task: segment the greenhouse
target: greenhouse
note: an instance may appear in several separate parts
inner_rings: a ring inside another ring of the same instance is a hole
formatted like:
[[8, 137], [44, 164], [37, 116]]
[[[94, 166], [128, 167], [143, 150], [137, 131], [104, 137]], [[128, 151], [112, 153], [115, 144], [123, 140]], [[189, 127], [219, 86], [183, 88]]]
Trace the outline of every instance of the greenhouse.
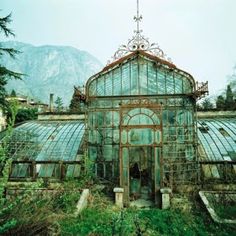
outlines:
[[15, 128], [10, 139], [7, 136], [0, 141], [4, 145], [6, 149], [7, 156], [11, 157], [13, 161], [10, 173], [10, 179], [31, 178], [33, 179], [42, 177], [47, 178], [79, 177], [81, 167], [80, 162], [83, 154], [84, 122], [80, 121], [32, 121], [23, 124]]
[[196, 127], [196, 83], [191, 75], [179, 69], [171, 63], [149, 54], [141, 50], [137, 50], [107, 66], [99, 73], [89, 79], [86, 85], [87, 102], [88, 154], [90, 159], [95, 162], [94, 171], [100, 177], [119, 183], [125, 190], [126, 201], [129, 201], [129, 196], [141, 193], [142, 188], [148, 189], [149, 195], [153, 198], [158, 198], [158, 193], [161, 187], [172, 187], [177, 184], [196, 183], [198, 176], [197, 140]]
[[134, 37], [126, 45], [122, 45], [114, 55], [113, 60], [98, 73], [88, 79], [85, 88], [85, 92], [76, 89], [74, 96], [77, 98], [83, 118], [63, 120], [57, 113], [57, 120], [42, 120], [27, 122], [15, 128], [12, 137], [5, 136], [1, 141], [2, 146], [7, 150], [7, 156], [13, 159], [10, 174], [10, 180], [45, 178], [65, 180], [64, 179], [74, 177], [79, 177], [85, 166], [85, 159], [89, 161], [89, 169], [96, 176], [105, 183], [121, 187], [124, 191], [124, 202], [127, 206], [132, 199], [148, 198], [158, 205], [160, 201], [161, 189], [170, 189], [167, 191], [174, 191], [181, 186], [199, 187], [203, 183], [211, 183], [215, 181], [235, 182], [236, 166], [236, 118], [226, 119], [198, 119], [196, 108], [197, 100], [208, 94], [208, 83], [199, 83], [188, 73], [178, 68], [173, 63], [156, 44], [151, 44], [141, 33], [139, 29], [139, 22], [141, 18], [138, 13], [136, 17], [137, 27]]

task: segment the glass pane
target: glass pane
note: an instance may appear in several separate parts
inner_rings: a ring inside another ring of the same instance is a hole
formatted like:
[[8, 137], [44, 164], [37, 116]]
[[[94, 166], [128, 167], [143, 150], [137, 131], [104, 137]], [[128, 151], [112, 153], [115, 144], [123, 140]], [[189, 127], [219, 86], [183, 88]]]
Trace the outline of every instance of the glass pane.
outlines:
[[105, 95], [108, 96], [112, 96], [113, 88], [113, 78], [111, 72], [105, 75]]
[[153, 120], [149, 117], [147, 115], [141, 114], [139, 115], [137, 115], [133, 117], [130, 119], [128, 124], [131, 125], [153, 125]]
[[137, 144], [135, 145], [141, 144], [139, 145], [152, 144], [154, 142], [153, 131], [152, 129], [147, 129], [147, 128], [145, 129], [133, 129], [128, 132], [129, 139], [129, 143], [132, 144]]
[[175, 94], [182, 94], [183, 92], [183, 87], [182, 89], [183, 85], [183, 82], [181, 78], [175, 78]]
[[133, 95], [137, 95], [139, 94], [138, 87], [138, 65], [137, 61], [132, 61], [131, 66], [131, 94]]
[[105, 161], [111, 161], [112, 159], [112, 146], [110, 145], [104, 145], [103, 148], [103, 153]]
[[161, 143], [162, 139], [161, 141], [161, 131], [160, 130], [156, 130], [155, 134], [156, 132], [156, 141], [155, 141], [157, 144]]
[[140, 60], [139, 63], [139, 71], [140, 77], [139, 75], [140, 81], [140, 94], [147, 94], [147, 90], [148, 86], [147, 81], [148, 83], [147, 70], [147, 62], [143, 60]]
[[97, 95], [100, 96], [104, 96], [105, 94], [105, 80], [103, 76], [101, 78], [100, 76], [98, 80], [97, 78]]
[[168, 76], [166, 78], [166, 91], [167, 89], [166, 93], [169, 94], [173, 94], [174, 92], [174, 85], [173, 74], [172, 73], [168, 73]]
[[127, 142], [127, 131], [125, 130], [123, 130], [121, 134], [121, 140], [122, 144], [126, 144]]
[[113, 75], [113, 85], [114, 95], [121, 95], [121, 77], [120, 68], [118, 68], [114, 70]]
[[148, 94], [157, 94], [157, 83], [156, 70], [156, 66], [154, 66], [154, 64], [150, 62], [148, 62]]
[[130, 95], [130, 89], [131, 91], [130, 85], [131, 87], [130, 78], [130, 70], [129, 66], [130, 64], [128, 63], [122, 66], [122, 94], [125, 95]]
[[157, 76], [157, 80], [158, 94], [165, 94], [166, 92], [166, 85], [165, 76], [163, 71], [159, 70]]

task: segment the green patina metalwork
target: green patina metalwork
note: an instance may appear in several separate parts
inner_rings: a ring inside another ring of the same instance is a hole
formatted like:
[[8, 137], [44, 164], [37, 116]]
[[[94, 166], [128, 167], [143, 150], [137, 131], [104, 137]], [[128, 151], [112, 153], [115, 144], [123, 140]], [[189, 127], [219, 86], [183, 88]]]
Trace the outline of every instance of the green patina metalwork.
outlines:
[[196, 132], [195, 101], [193, 94], [195, 90], [195, 84], [193, 79], [190, 75], [175, 68], [171, 68], [137, 52], [133, 55], [117, 64], [90, 78], [87, 83], [86, 87], [88, 104], [87, 111], [88, 146], [89, 158], [94, 161], [95, 173], [99, 176], [106, 179], [112, 180], [125, 188], [127, 202], [129, 198], [130, 185], [135, 186], [136, 180], [132, 183], [131, 169], [137, 164], [142, 186], [148, 186], [150, 190], [150, 196], [155, 196], [161, 187], [168, 186], [172, 186], [177, 183], [194, 182], [197, 178]]

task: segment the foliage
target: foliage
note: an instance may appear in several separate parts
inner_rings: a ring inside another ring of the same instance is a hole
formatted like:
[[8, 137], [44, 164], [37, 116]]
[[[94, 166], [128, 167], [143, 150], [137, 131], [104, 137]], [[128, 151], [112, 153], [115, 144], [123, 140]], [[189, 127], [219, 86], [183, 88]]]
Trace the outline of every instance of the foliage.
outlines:
[[[4, 108], [4, 110], [7, 106], [7, 101], [6, 103], [5, 98], [7, 94], [5, 88], [6, 85], [8, 80], [12, 78], [17, 79], [21, 79], [22, 74], [18, 73], [15, 72], [8, 69], [0, 64], [0, 107]], [[12, 30], [8, 28], [8, 25], [11, 21], [11, 14], [8, 14], [10, 15], [4, 17], [0, 17], [0, 33], [3, 33], [6, 37], [13, 36], [14, 36], [14, 34]], [[19, 53], [20, 52], [12, 48], [4, 48], [0, 46], [0, 59], [3, 54], [7, 54], [12, 57], [14, 58], [17, 53]]]
[[80, 196], [80, 192], [78, 187], [82, 183], [73, 181], [66, 182], [53, 190], [44, 191], [40, 190], [44, 185], [43, 181], [39, 181], [34, 184], [31, 184], [30, 187], [18, 196], [13, 196], [10, 198], [4, 200], [1, 205], [0, 214], [0, 235], [20, 235], [24, 236], [26, 231], [28, 235], [51, 235], [53, 234], [60, 235], [60, 227], [57, 222], [69, 216], [73, 218], [73, 211], [75, 210], [75, 206]]
[[63, 110], [63, 102], [61, 97], [57, 97], [56, 101], [55, 99], [56, 111], [59, 112]]
[[212, 110], [214, 106], [212, 102], [211, 102], [209, 98], [205, 98], [201, 105], [202, 109], [205, 110]]
[[15, 121], [15, 117], [17, 113], [18, 108], [17, 103], [14, 99], [13, 101], [11, 101], [9, 106], [8, 108], [11, 112], [11, 117], [9, 117], [9, 121], [7, 130], [6, 131], [5, 138], [2, 142], [0, 146], [0, 178], [1, 176], [0, 183], [0, 230], [0, 234], [11, 228], [15, 226], [16, 222], [15, 218], [13, 218], [5, 220], [4, 217], [6, 214], [6, 212], [11, 212], [12, 210], [12, 204], [8, 204], [6, 203], [6, 199], [4, 197], [4, 193], [8, 180], [9, 172], [10, 170], [11, 160], [8, 156], [6, 152], [7, 148], [7, 143], [8, 141], [11, 137], [12, 133], [12, 129], [14, 125]]
[[72, 112], [79, 112], [81, 108], [81, 104], [79, 103], [81, 103], [80, 98], [74, 95], [73, 96], [71, 100], [71, 102], [69, 106], [69, 107]]
[[71, 112], [82, 112], [84, 109], [84, 100], [80, 99], [85, 96], [84, 95], [80, 90], [80, 89], [75, 87], [74, 90], [74, 91], [69, 107]]
[[224, 205], [218, 206], [215, 208], [216, 212], [216, 214], [220, 217], [224, 219], [232, 219], [232, 220], [236, 219], [236, 207], [234, 202], [232, 203], [227, 203], [227, 205]]
[[217, 97], [216, 104], [216, 108], [220, 110], [225, 110], [225, 98], [221, 95]]
[[13, 89], [10, 94], [11, 97], [16, 97], [17, 96], [15, 90]]
[[23, 108], [21, 109], [19, 109], [17, 114], [16, 117], [16, 124], [22, 122], [29, 120], [36, 120], [37, 118], [37, 112], [38, 112], [37, 108], [26, 108], [28, 109]]
[[223, 95], [218, 96], [216, 102], [216, 108], [219, 110], [236, 110], [236, 98], [232, 90], [231, 85], [232, 84], [228, 84], [226, 90], [226, 94], [225, 98]]
[[206, 235], [232, 235], [235, 229], [234, 226], [219, 225], [211, 221], [210, 217], [202, 210], [194, 209], [194, 212], [190, 213], [186, 213], [175, 210], [163, 210], [152, 208], [154, 209], [144, 209], [128, 208], [121, 211], [110, 204], [100, 194], [100, 198], [96, 197], [95, 201], [96, 205], [92, 204], [76, 218], [67, 217], [67, 218], [60, 222], [62, 235], [98, 235], [129, 236], [166, 235], [164, 236], [173, 235], [185, 235], [189, 236]]

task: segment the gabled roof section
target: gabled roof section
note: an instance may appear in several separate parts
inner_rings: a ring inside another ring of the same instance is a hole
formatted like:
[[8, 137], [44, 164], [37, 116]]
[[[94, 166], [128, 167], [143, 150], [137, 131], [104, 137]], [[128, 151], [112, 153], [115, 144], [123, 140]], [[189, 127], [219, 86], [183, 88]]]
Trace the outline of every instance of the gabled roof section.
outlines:
[[175, 70], [179, 73], [185, 76], [189, 79], [190, 79], [193, 84], [195, 84], [194, 77], [193, 79], [192, 75], [178, 68], [172, 63], [170, 62], [153, 55], [143, 50], [137, 50], [133, 52], [132, 52], [125, 56], [119, 59], [104, 67], [101, 71], [89, 78], [86, 84], [86, 88], [91, 81], [95, 79], [101, 75], [106, 73], [109, 71], [114, 69], [118, 66], [126, 62], [126, 61], [139, 56], [140, 55], [152, 61], [158, 63], [156, 64], [162, 65], [171, 70]]
[[112, 63], [105, 66], [101, 72], [103, 72], [110, 69], [111, 68], [117, 65], [122, 63], [128, 59], [133, 57], [134, 55], [139, 54], [144, 56], [152, 60], [160, 63], [167, 66], [172, 69], [177, 68], [174, 64], [168, 61], [162, 59], [158, 57], [148, 53], [146, 51], [142, 50], [137, 50], [117, 60]]

